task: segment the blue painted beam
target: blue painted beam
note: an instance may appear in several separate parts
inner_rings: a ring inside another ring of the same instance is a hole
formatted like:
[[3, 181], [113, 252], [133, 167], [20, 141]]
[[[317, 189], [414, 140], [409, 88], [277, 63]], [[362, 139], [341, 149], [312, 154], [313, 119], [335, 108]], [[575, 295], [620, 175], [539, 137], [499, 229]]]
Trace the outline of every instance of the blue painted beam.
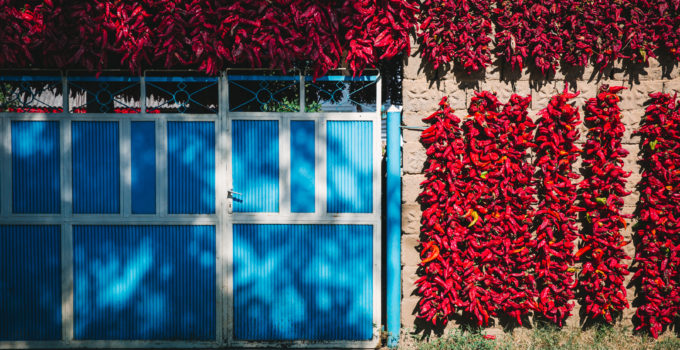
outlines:
[[386, 204], [387, 215], [386, 230], [387, 278], [387, 293], [386, 298], [388, 342], [388, 347], [397, 347], [399, 342], [400, 324], [401, 288], [401, 247], [400, 243], [401, 235], [401, 136], [400, 132], [401, 116], [401, 107], [391, 106], [387, 112], [387, 146], [386, 153], [387, 157]]

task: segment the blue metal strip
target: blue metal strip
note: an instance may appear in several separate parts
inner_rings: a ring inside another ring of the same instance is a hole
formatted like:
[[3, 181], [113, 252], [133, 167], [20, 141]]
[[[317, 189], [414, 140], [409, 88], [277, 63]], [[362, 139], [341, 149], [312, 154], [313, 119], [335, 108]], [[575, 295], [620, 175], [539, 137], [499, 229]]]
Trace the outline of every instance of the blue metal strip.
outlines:
[[373, 152], [373, 123], [369, 121], [327, 121], [327, 204], [328, 212], [335, 213], [369, 213], [373, 211], [373, 162], [372, 158]]
[[131, 210], [133, 214], [152, 214], [156, 212], [156, 171], [155, 122], [151, 121], [137, 122], [131, 122]]
[[232, 125], [232, 167], [234, 192], [234, 212], [279, 212], [279, 121], [270, 121], [233, 120]]
[[85, 76], [69, 76], [68, 79], [69, 81], [92, 82], [108, 82], [127, 83], [138, 82], [140, 81], [139, 77], [105, 77], [99, 76], [101, 77]]
[[401, 134], [400, 130], [401, 120], [401, 110], [396, 108], [390, 108], [387, 113], [387, 160], [386, 207], [387, 215], [386, 226], [386, 250], [387, 260], [386, 273], [387, 279], [386, 288], [387, 330], [389, 334], [387, 343], [389, 347], [398, 347], [399, 341], [401, 314], [400, 310], [401, 304]]
[[61, 205], [60, 180], [60, 141], [59, 122], [53, 121], [12, 121], [11, 126], [12, 156], [12, 203], [14, 213], [59, 213]]
[[376, 76], [355, 76], [357, 77], [351, 76], [329, 76], [319, 77], [315, 79], [313, 76], [306, 76], [306, 80], [313, 81], [321, 82], [328, 81], [355, 81], [353, 82], [362, 81], [369, 81], [373, 82], [378, 80], [379, 76], [375, 75]]
[[215, 285], [216, 267], [214, 226], [74, 226], [73, 234], [74, 256], [74, 337], [78, 340], [215, 340], [215, 318], [216, 302]]
[[27, 81], [46, 82], [50, 81], [51, 82], [61, 82], [62, 78], [59, 76], [43, 76], [35, 75], [37, 76], [30, 75], [28, 76], [0, 76], [0, 81], [7, 82], [16, 82]]
[[119, 126], [117, 122], [107, 122], [75, 121], [72, 124], [73, 190], [73, 213], [120, 213], [120, 193]]
[[112, 76], [102, 76], [98, 77], [92, 76], [68, 76], [68, 81], [79, 82], [140, 82], [140, 78], [138, 77]]
[[218, 81], [218, 77], [149, 77], [145, 77], [145, 81], [150, 82], [175, 82], [196, 83], [215, 83]]
[[215, 213], [215, 126], [214, 122], [168, 122], [167, 127], [168, 143], [168, 213], [173, 214], [210, 214]]
[[373, 331], [372, 254], [372, 226], [350, 225], [234, 225], [234, 337], [241, 340], [371, 340]]
[[300, 76], [276, 76], [254, 75], [228, 75], [227, 79], [230, 81], [296, 81], [296, 82], [300, 80]]
[[290, 157], [291, 163], [291, 212], [311, 213], [315, 211], [315, 121], [291, 121], [290, 131], [291, 153]]
[[62, 335], [61, 323], [60, 226], [19, 225], [0, 225], [0, 341], [60, 340]]

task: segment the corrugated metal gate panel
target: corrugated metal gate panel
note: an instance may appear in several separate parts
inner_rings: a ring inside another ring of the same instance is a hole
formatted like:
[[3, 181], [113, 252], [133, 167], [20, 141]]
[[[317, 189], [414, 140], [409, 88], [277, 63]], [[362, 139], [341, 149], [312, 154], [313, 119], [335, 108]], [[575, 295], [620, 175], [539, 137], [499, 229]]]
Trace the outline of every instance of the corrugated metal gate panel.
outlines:
[[232, 157], [234, 192], [234, 212], [279, 212], [279, 122], [270, 120], [261, 121], [243, 120], [233, 120], [232, 125]]
[[96, 339], [199, 340], [209, 340], [215, 338], [215, 226], [74, 226], [74, 333], [76, 339]]
[[168, 122], [168, 151], [168, 212], [172, 214], [206, 214], [215, 213], [215, 122]]
[[60, 257], [60, 226], [14, 225], [0, 225], [0, 340], [54, 340], [61, 339], [61, 298]]
[[119, 124], [114, 122], [73, 121], [72, 125], [73, 189], [73, 213], [120, 213], [120, 167]]
[[59, 213], [61, 204], [60, 183], [60, 157], [59, 122], [43, 121], [13, 121], [11, 126], [12, 150], [12, 200], [14, 213]]
[[315, 121], [291, 121], [290, 129], [291, 173], [291, 212], [310, 213], [314, 212], [315, 206]]
[[369, 121], [327, 121], [327, 128], [327, 191], [328, 211], [335, 213], [369, 213], [373, 211], [373, 123]]
[[372, 292], [373, 278], [372, 268], [373, 228], [368, 225], [234, 225], [234, 326], [235, 338], [243, 340], [290, 340], [299, 339], [322, 340], [366, 340], [372, 338], [373, 296]]
[[131, 122], [131, 192], [132, 196], [131, 205], [131, 212], [134, 214], [152, 214], [156, 212], [156, 167], [155, 122], [151, 121], [149, 122]]

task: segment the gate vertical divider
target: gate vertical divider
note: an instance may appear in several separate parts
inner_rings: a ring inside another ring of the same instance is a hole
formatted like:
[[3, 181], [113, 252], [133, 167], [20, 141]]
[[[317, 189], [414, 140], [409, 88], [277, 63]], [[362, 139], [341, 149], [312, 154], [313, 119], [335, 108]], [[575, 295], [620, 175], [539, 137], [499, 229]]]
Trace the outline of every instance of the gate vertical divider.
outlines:
[[[376, 83], [376, 113], [373, 119], [373, 166], [378, 168], [373, 170], [373, 213], [374, 217], [373, 238], [373, 323], [379, 327], [381, 326], [382, 302], [381, 286], [382, 276], [382, 249], [381, 238], [382, 234], [381, 223], [382, 205], [381, 194], [381, 182], [382, 170], [381, 172], [382, 156], [381, 123], [382, 107], [382, 75], [378, 75]], [[374, 331], [374, 340], [379, 338], [379, 328]]]
[[224, 343], [224, 319], [223, 304], [225, 292], [224, 285], [224, 260], [225, 220], [226, 206], [225, 204], [227, 191], [226, 182], [225, 141], [226, 136], [224, 130], [225, 116], [225, 112], [223, 96], [225, 88], [224, 85], [224, 77], [220, 76], [218, 80], [218, 116], [215, 127], [216, 133], [216, 150], [215, 154], [216, 160], [215, 180], [216, 190], [216, 212], [217, 218], [215, 243], [216, 241], [216, 279], [215, 288], [216, 298], [215, 317], [216, 323], [215, 328], [216, 341], [219, 345]]
[[62, 215], [61, 232], [61, 274], [62, 340], [68, 342], [74, 340], [74, 284], [73, 245], [73, 227], [71, 221], [73, 210], [72, 179], [72, 125], [69, 102], [69, 93], [67, 76], [62, 74], [62, 107], [65, 118], [60, 121], [60, 161], [61, 193], [61, 211]]
[[121, 214], [124, 217], [130, 217], [131, 213], [131, 182], [132, 178], [131, 169], [131, 122], [129, 118], [119, 120], [120, 140], [120, 172]]
[[157, 141], [156, 166], [157, 170], [156, 174], [157, 192], [157, 204], [158, 202], [157, 212], [160, 217], [167, 217], [168, 213], [168, 179], [167, 156], [168, 152], [167, 127], [167, 118], [163, 116], [156, 119], [156, 137]]
[[0, 120], [0, 136], [2, 136], [2, 154], [0, 154], [0, 164], [2, 165], [3, 173], [0, 177], [0, 193], [2, 194], [0, 206], [0, 217], [6, 217], [12, 214], [12, 179], [11, 170], [12, 166], [11, 153], [11, 121], [7, 115]]
[[[220, 249], [219, 253], [222, 258], [222, 280], [220, 288], [222, 293], [222, 307], [220, 310], [223, 319], [222, 330], [222, 341], [231, 346], [233, 342], [234, 326], [233, 309], [234, 311], [233, 264], [233, 203], [228, 194], [230, 193], [226, 192], [221, 195], [225, 205], [218, 215], [222, 222], [222, 227]], [[230, 135], [231, 127], [231, 121], [229, 117], [229, 92], [228, 71], [224, 71], [221, 81], [220, 99], [219, 103], [221, 111], [220, 118], [222, 120], [221, 135], [221, 151], [225, 163], [223, 167], [224, 175], [223, 183], [227, 192], [233, 188], [231, 162], [231, 139]]]
[[290, 145], [290, 128], [291, 118], [282, 114], [281, 113], [279, 120], [279, 173], [279, 215], [286, 215], [291, 213], [291, 190], [290, 192], [291, 177], [290, 162], [291, 164], [290, 154], [291, 150]]
[[315, 175], [315, 184], [316, 182], [315, 193], [317, 202], [314, 208], [319, 216], [326, 216], [328, 212], [327, 203], [327, 191], [328, 187], [327, 182], [327, 128], [328, 118], [320, 118], [314, 121], [317, 123], [315, 130], [316, 134], [315, 165], [316, 170]]

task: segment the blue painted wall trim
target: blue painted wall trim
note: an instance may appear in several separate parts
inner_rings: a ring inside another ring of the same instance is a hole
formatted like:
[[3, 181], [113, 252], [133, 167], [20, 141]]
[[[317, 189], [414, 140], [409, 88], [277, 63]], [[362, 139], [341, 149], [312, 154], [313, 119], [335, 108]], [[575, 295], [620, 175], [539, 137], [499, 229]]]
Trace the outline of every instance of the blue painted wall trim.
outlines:
[[155, 122], [151, 121], [137, 122], [131, 122], [131, 210], [133, 214], [152, 214], [156, 212], [156, 159], [155, 136]]
[[168, 213], [173, 214], [211, 214], [215, 212], [215, 126], [214, 122], [168, 122], [167, 127], [168, 141]]
[[388, 340], [388, 347], [397, 347], [399, 342], [400, 325], [401, 319], [400, 315], [401, 299], [401, 174], [401, 107], [391, 106], [387, 112], [387, 152], [386, 209], [387, 213], [386, 228], [387, 235], [386, 240], [386, 247], [387, 261], [386, 272], [387, 278], [386, 305]]
[[60, 168], [60, 134], [59, 121], [11, 121], [12, 160], [12, 205], [14, 213], [59, 213], [61, 205]]
[[279, 212], [279, 122], [272, 120], [257, 121], [249, 120], [233, 120], [232, 125], [232, 174], [234, 191], [238, 193], [233, 196], [234, 212]]
[[73, 213], [120, 213], [120, 195], [119, 126], [118, 122], [107, 122], [73, 121], [72, 126], [73, 192]]
[[328, 212], [335, 213], [369, 213], [373, 211], [373, 124], [369, 121], [327, 121], [327, 202]]
[[240, 340], [367, 340], [372, 338], [373, 320], [372, 226], [356, 225], [234, 225], [234, 336]]
[[74, 337], [79, 340], [215, 340], [215, 273], [215, 226], [74, 226], [73, 234], [74, 256]]
[[290, 157], [291, 161], [291, 212], [311, 213], [315, 211], [315, 121], [291, 121], [290, 132], [291, 144], [290, 149], [291, 153]]
[[0, 341], [59, 340], [62, 334], [61, 325], [60, 226], [16, 225], [0, 225]]

